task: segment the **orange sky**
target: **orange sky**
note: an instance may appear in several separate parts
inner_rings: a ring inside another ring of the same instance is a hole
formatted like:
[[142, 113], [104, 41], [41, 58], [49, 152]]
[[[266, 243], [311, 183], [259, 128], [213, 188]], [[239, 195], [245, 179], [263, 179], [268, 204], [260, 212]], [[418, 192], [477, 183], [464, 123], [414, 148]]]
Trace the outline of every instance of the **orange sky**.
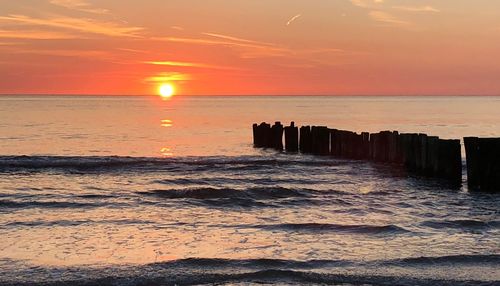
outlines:
[[500, 95], [500, 1], [486, 0], [180, 0], [0, 0], [0, 94], [155, 94], [160, 83], [173, 82], [180, 94], [304, 94], [351, 95], [355, 94], [420, 95]]

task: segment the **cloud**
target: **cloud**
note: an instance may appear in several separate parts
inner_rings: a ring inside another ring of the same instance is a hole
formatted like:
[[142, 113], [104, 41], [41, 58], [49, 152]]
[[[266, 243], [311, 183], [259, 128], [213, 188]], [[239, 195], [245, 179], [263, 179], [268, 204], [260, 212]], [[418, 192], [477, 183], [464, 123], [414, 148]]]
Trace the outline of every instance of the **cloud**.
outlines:
[[286, 26], [288, 26], [294, 22], [296, 20], [302, 16], [301, 14], [298, 14], [294, 16], [290, 19], [289, 20], [286, 24]]
[[216, 39], [204, 38], [193, 38], [171, 37], [158, 37], [152, 39], [164, 41], [179, 43], [202, 45], [221, 46], [240, 49], [244, 51], [242, 57], [248, 58], [252, 57], [271, 56], [277, 56], [286, 54], [290, 52], [288, 49], [269, 43], [262, 42], [240, 38], [221, 34], [211, 33], [202, 33], [202, 34]]
[[30, 30], [0, 30], [0, 38], [23, 39], [43, 40], [62, 39], [70, 39], [79, 38], [74, 35], [67, 33], [50, 31]]
[[21, 25], [38, 26], [43, 26], [76, 31], [80, 32], [117, 37], [139, 37], [139, 32], [144, 29], [140, 27], [130, 27], [120, 24], [112, 22], [99, 21], [91, 19], [77, 18], [73, 18], [61, 16], [54, 16], [50, 18], [38, 18], [22, 15], [10, 15], [6, 16], [0, 16], [0, 22], [16, 23]]
[[391, 8], [404, 11], [415, 12], [433, 12], [437, 13], [441, 11], [431, 6], [394, 6]]
[[174, 67], [178, 67], [199, 68], [214, 69], [229, 70], [242, 70], [239, 68], [222, 66], [212, 65], [200, 63], [185, 62], [173, 61], [146, 61], [142, 63], [153, 65], [170, 66]]
[[145, 79], [145, 82], [150, 83], [166, 82], [175, 81], [187, 81], [192, 80], [192, 76], [188, 74], [176, 72], [165, 72], [149, 77]]
[[131, 53], [142, 53], [140, 54], [148, 53], [148, 51], [135, 49], [125, 48], [117, 48], [117, 50], [123, 51]]
[[97, 8], [93, 8], [91, 4], [88, 3], [84, 0], [50, 0], [50, 3], [54, 5], [63, 7], [69, 9], [76, 10], [89, 13], [100, 14], [108, 14], [109, 12], [108, 10], [104, 9]]
[[411, 25], [411, 23], [407, 21], [402, 20], [388, 13], [381, 11], [371, 11], [370, 10], [369, 15], [373, 20], [395, 26], [407, 26]]
[[261, 45], [274, 46], [274, 44], [262, 42], [251, 40], [241, 38], [237, 37], [220, 34], [214, 33], [203, 33], [201, 34], [206, 35], [212, 37], [218, 38], [235, 42], [245, 43], [256, 44]]
[[358, 7], [367, 8], [368, 8], [375, 4], [380, 4], [384, 3], [384, 0], [350, 0], [350, 2], [354, 5]]

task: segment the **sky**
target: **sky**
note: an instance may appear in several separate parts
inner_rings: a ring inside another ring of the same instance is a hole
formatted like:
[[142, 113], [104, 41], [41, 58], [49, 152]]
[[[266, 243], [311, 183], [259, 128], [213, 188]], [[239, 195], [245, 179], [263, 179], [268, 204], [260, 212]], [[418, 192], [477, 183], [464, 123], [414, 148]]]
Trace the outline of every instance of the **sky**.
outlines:
[[160, 84], [171, 83], [179, 95], [500, 95], [500, 0], [217, 0], [0, 0], [0, 94], [65, 94], [140, 95], [157, 94]]

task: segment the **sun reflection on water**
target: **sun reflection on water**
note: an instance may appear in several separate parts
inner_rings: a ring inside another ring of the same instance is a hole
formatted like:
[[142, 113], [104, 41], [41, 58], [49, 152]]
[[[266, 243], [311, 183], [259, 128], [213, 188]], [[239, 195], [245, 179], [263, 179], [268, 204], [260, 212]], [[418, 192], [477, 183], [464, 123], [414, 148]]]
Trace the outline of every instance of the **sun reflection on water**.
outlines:
[[167, 147], [164, 147], [160, 149], [160, 152], [162, 156], [168, 157], [173, 156], [173, 153], [171, 148]]
[[164, 127], [172, 127], [173, 125], [173, 121], [168, 119], [163, 119], [165, 120], [161, 120], [161, 126]]

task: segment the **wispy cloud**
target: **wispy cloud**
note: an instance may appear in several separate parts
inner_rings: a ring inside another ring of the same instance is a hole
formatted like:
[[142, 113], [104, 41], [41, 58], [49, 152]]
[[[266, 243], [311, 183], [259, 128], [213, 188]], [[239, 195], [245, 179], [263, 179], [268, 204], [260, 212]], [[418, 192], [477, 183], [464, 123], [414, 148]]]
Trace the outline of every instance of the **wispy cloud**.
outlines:
[[238, 48], [244, 50], [243, 57], [273, 56], [287, 54], [289, 50], [274, 44], [246, 39], [237, 37], [214, 33], [202, 33], [202, 35], [208, 36], [211, 38], [194, 38], [172, 37], [158, 37], [152, 39], [164, 41], [179, 43], [202, 45], [223, 46], [233, 48]]
[[23, 39], [43, 40], [62, 39], [68, 39], [81, 38], [69, 33], [49, 31], [29, 30], [0, 30], [0, 38]]
[[408, 21], [402, 20], [388, 13], [381, 11], [371, 11], [370, 10], [369, 15], [373, 20], [395, 26], [408, 26], [412, 24]]
[[63, 7], [69, 9], [76, 10], [89, 13], [100, 14], [106, 14], [110, 12], [107, 9], [95, 8], [90, 4], [84, 0], [50, 0], [50, 3], [54, 5]]
[[93, 60], [106, 60], [111, 58], [113, 56], [109, 52], [100, 50], [73, 50], [51, 49], [36, 49], [28, 47], [24, 48], [17, 48], [8, 52], [11, 54], [28, 54], [48, 56], [65, 57], [70, 57], [89, 58]]
[[143, 54], [148, 53], [148, 51], [135, 49], [125, 48], [117, 48], [117, 50], [123, 51], [131, 53], [138, 53]]
[[404, 11], [415, 12], [433, 12], [437, 13], [441, 11], [431, 6], [394, 6], [391, 8]]
[[163, 72], [165, 73], [161, 73], [154, 76], [149, 77], [145, 79], [145, 82], [150, 83], [166, 82], [175, 81], [187, 81], [192, 80], [192, 76], [188, 74], [184, 73], [174, 72]]
[[178, 67], [199, 68], [214, 69], [229, 70], [242, 70], [239, 68], [232, 67], [213, 65], [201, 63], [186, 62], [174, 61], [146, 61], [142, 63], [144, 63], [152, 65], [169, 66], [174, 67]]
[[231, 41], [235, 42], [246, 43], [256, 44], [261, 45], [274, 46], [274, 44], [262, 42], [260, 41], [251, 40], [237, 37], [231, 36], [215, 33], [201, 33], [204, 35], [217, 38]]
[[76, 31], [84, 33], [88, 33], [102, 35], [118, 37], [139, 37], [138, 33], [144, 29], [140, 27], [131, 27], [121, 24], [113, 22], [100, 21], [92, 19], [77, 18], [73, 18], [62, 16], [54, 16], [50, 18], [38, 18], [22, 15], [10, 15], [6, 16], [0, 16], [0, 22], [14, 23], [21, 25], [35, 26], [39, 27], [41, 26], [57, 28]]
[[287, 23], [286, 22], [286, 26], [289, 26], [290, 25], [296, 20], [302, 16], [301, 14], [298, 14], [289, 19]]
[[350, 0], [350, 2], [354, 5], [358, 7], [366, 8], [370, 7], [375, 4], [380, 4], [384, 3], [384, 0]]

